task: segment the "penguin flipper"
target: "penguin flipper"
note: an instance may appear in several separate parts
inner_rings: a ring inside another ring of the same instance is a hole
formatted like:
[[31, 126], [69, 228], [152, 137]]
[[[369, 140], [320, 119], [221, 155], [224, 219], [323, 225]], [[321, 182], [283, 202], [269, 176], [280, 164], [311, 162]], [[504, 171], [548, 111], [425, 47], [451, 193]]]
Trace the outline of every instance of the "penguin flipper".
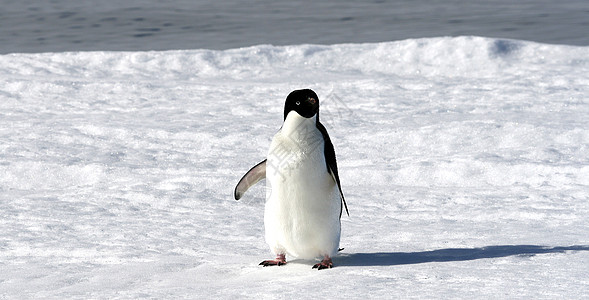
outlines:
[[[326, 129], [320, 122], [316, 122], [316, 126], [321, 133], [324, 139], [324, 155], [327, 167], [327, 170], [333, 178], [338, 188], [342, 202], [348, 216], [349, 216], [349, 212], [347, 206], [343, 193], [340, 182], [338, 173], [336, 157], [334, 148]], [[341, 211], [340, 214], [341, 217]]]
[[[332, 177], [336, 183], [338, 188], [343, 205], [348, 216], [349, 216], [349, 213], [346, 201], [345, 200], [342, 190], [340, 186], [339, 179], [337, 176], [337, 174], [334, 174], [333, 170], [330, 168], [329, 167], [329, 171]], [[341, 216], [341, 213], [340, 214]]]
[[239, 200], [247, 190], [258, 182], [266, 177], [266, 159], [250, 169], [241, 179], [234, 190], [234, 194], [235, 200]]

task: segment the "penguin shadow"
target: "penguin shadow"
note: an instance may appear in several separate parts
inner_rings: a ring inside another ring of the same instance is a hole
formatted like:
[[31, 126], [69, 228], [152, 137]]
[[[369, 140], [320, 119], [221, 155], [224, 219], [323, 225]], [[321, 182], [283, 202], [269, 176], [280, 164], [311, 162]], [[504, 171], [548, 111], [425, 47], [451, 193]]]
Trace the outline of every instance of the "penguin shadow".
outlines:
[[348, 254], [342, 253], [337, 257], [336, 265], [341, 266], [388, 266], [440, 262], [466, 261], [489, 258], [496, 258], [512, 256], [533, 256], [538, 254], [561, 253], [568, 251], [589, 251], [589, 246], [585, 245], [563, 246], [554, 247], [535, 245], [499, 245], [497, 246], [489, 246], [477, 248], [452, 248], [418, 252], [387, 252], [365, 253], [352, 253]]

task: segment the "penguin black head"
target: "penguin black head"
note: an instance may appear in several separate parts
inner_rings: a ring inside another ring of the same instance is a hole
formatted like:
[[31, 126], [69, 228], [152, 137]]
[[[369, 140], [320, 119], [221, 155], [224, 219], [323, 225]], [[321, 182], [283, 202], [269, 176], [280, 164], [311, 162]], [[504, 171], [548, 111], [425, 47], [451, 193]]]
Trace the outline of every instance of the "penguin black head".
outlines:
[[306, 118], [310, 118], [314, 116], [319, 113], [319, 101], [318, 97], [315, 92], [309, 89], [303, 89], [301, 90], [296, 90], [290, 93], [287, 97], [285, 102], [284, 113], [284, 118], [285, 120], [289, 112], [294, 110], [301, 116]]

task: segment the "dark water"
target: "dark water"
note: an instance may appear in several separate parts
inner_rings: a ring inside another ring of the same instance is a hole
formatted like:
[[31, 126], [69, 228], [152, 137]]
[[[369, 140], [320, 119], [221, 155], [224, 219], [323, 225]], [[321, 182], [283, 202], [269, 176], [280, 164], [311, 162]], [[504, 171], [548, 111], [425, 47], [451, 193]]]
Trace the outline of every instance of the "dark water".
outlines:
[[408, 0], [394, 1], [290, 1], [286, 2], [262, 1], [245, 2], [236, 0], [224, 1], [152, 0], [138, 1], [112, 0], [90, 1], [55, 0], [0, 0], [0, 53], [94, 50], [157, 50], [205, 48], [210, 49], [226, 49], [262, 44], [284, 45], [309, 43], [320, 44], [375, 42], [427, 37], [471, 35], [529, 40], [554, 44], [589, 45], [589, 0], [549, 1], [545, 0], [439, 1]]

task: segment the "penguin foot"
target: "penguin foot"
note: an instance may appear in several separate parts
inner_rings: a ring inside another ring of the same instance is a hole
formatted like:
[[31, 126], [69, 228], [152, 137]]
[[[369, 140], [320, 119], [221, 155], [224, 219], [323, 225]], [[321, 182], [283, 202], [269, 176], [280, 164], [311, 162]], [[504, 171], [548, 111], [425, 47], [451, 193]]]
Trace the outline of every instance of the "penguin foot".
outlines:
[[287, 262], [284, 254], [279, 254], [276, 259], [272, 260], [267, 260], [263, 261], [258, 265], [261, 265], [265, 267], [270, 266], [278, 266], [285, 265]]
[[313, 267], [313, 269], [317, 269], [319, 270], [332, 268], [334, 266], [330, 257], [326, 255], [323, 260], [319, 263], [315, 264]]

